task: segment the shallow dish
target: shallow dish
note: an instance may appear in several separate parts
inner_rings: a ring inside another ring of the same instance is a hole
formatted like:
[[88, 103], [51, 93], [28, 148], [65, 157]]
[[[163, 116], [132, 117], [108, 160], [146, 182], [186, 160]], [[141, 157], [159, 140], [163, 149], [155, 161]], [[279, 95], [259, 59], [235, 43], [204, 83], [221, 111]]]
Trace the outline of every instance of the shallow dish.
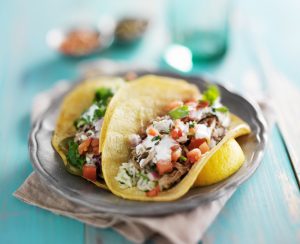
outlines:
[[[219, 183], [207, 187], [193, 188], [184, 196], [178, 200], [170, 202], [147, 202], [131, 201], [122, 199], [105, 190], [99, 188], [87, 181], [79, 177], [72, 175], [67, 172], [61, 159], [51, 145], [51, 139], [59, 109], [64, 94], [58, 94], [47, 111], [43, 115], [34, 125], [30, 134], [29, 149], [32, 163], [40, 177], [57, 192], [64, 195], [68, 199], [81, 205], [89, 207], [92, 211], [140, 216], [148, 216], [168, 214], [191, 209], [197, 206], [204, 201], [211, 201], [221, 196], [242, 183], [254, 173], [261, 161], [266, 143], [266, 126], [261, 112], [256, 104], [235, 93], [230, 91], [221, 85], [218, 85], [222, 94], [222, 102], [229, 107], [230, 111], [249, 123], [252, 130], [250, 135], [239, 138], [238, 140], [246, 156], [246, 160], [242, 167], [233, 175], [227, 179]], [[203, 91], [208, 82], [200, 77], [183, 76], [158, 72], [154, 72], [155, 75], [160, 75], [171, 76], [184, 79], [195, 84]]]

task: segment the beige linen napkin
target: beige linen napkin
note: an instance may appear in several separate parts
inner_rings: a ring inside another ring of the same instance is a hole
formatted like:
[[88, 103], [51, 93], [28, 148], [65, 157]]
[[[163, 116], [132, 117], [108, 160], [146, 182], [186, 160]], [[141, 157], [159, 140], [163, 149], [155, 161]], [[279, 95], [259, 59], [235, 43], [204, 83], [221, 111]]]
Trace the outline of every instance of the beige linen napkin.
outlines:
[[[234, 193], [235, 188], [222, 197], [214, 201], [201, 204], [199, 207], [187, 212], [183, 212], [161, 217], [134, 217], [95, 212], [87, 207], [81, 206], [68, 200], [64, 196], [52, 191], [34, 171], [14, 194], [15, 197], [27, 203], [50, 211], [56, 214], [63, 215], [80, 221], [89, 225], [101, 228], [106, 228], [111, 227], [128, 239], [136, 243], [141, 243], [152, 237], [156, 243], [174, 243], [178, 244], [185, 243], [196, 243], [200, 240], [207, 229], [216, 217], [232, 194]], [[66, 82], [61, 81], [54, 88], [49, 91], [39, 94], [34, 100], [32, 112], [32, 123], [36, 120], [51, 103], [53, 97], [63, 93], [70, 85]], [[265, 109], [268, 119], [271, 112]]]

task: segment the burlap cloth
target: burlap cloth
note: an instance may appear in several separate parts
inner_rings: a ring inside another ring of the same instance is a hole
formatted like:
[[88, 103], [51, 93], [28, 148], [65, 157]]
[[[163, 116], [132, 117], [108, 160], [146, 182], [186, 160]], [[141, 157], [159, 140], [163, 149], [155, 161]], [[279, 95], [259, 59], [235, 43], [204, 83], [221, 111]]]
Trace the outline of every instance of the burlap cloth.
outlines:
[[[214, 220], [225, 204], [235, 191], [235, 188], [222, 197], [212, 202], [204, 203], [200, 205], [192, 211], [177, 213], [161, 217], [134, 217], [95, 212], [92, 210], [74, 203], [68, 200], [63, 196], [51, 190], [35, 172], [31, 174], [14, 194], [15, 197], [27, 203], [50, 211], [56, 214], [66, 216], [96, 227], [103, 228], [111, 227], [129, 240], [136, 243], [141, 243], [151, 238], [157, 243], [175, 243], [179, 244], [196, 243], [200, 241], [205, 232]], [[60, 82], [54, 88], [38, 95], [34, 100], [32, 111], [32, 122], [51, 104], [51, 99], [59, 93], [63, 93], [70, 85], [65, 82]], [[261, 107], [270, 125], [273, 113], [269, 106], [264, 104]]]

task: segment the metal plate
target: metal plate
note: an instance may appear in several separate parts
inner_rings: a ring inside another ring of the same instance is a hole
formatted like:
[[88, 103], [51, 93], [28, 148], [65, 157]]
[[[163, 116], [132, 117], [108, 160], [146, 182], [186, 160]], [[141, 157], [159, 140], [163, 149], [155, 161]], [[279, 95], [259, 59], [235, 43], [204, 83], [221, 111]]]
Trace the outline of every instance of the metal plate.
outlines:
[[[242, 96], [230, 91], [221, 85], [219, 85], [222, 95], [222, 102], [229, 107], [230, 111], [248, 122], [252, 130], [250, 135], [239, 138], [238, 140], [246, 156], [246, 160], [242, 167], [233, 175], [227, 179], [219, 183], [206, 187], [200, 187], [191, 189], [186, 195], [176, 201], [168, 202], [145, 202], [125, 200], [120, 198], [105, 190], [99, 188], [80, 177], [69, 174], [65, 169], [62, 160], [53, 148], [51, 144], [51, 139], [59, 109], [60, 104], [63, 98], [61, 94], [54, 100], [49, 108], [34, 125], [30, 134], [29, 149], [32, 162], [39, 176], [54, 190], [75, 203], [88, 207], [93, 211], [140, 216], [150, 216], [167, 214], [191, 209], [198, 206], [201, 202], [214, 200], [233, 188], [235, 188], [245, 181], [255, 172], [261, 161], [267, 138], [266, 125], [261, 112], [256, 104], [246, 99]], [[172, 76], [185, 79], [197, 85], [203, 91], [208, 83], [200, 77], [181, 76], [159, 72], [152, 72], [152, 74]]]

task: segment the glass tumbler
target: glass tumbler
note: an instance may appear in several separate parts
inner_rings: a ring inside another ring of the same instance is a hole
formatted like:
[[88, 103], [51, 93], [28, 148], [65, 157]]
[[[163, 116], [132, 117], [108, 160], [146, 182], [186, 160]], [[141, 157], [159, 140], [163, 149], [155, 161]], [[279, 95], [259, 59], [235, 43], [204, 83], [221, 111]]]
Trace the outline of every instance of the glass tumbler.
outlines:
[[228, 43], [228, 20], [230, 0], [169, 0], [168, 5], [168, 26], [172, 43], [181, 45], [187, 48], [191, 51], [193, 59], [215, 59], [221, 57], [226, 51]]

